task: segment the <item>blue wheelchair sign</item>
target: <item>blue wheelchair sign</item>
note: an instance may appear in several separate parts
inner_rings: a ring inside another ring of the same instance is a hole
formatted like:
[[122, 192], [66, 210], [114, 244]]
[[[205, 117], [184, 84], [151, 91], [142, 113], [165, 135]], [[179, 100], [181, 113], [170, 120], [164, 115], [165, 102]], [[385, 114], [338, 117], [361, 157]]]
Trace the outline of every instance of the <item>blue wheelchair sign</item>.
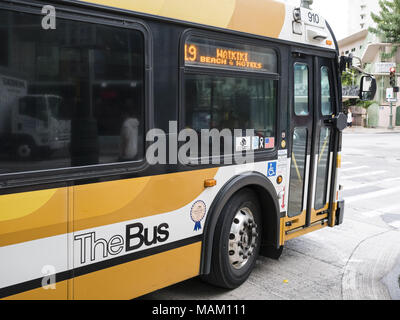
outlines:
[[268, 163], [268, 167], [267, 174], [268, 177], [272, 177], [276, 176], [277, 167], [277, 163], [275, 162], [270, 162], [272, 163]]

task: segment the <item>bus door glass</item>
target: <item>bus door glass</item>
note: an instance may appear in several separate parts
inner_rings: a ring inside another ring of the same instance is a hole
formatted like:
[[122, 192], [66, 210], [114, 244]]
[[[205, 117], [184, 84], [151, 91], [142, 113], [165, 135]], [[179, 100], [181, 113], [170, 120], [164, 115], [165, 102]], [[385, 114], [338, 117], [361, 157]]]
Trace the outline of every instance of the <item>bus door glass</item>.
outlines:
[[333, 147], [333, 125], [332, 118], [334, 114], [334, 96], [333, 75], [330, 60], [318, 58], [316, 74], [317, 78], [315, 82], [316, 98], [318, 108], [315, 109], [315, 120], [313, 146], [312, 168], [313, 170], [312, 179], [311, 210], [311, 214], [309, 223], [313, 223], [319, 221], [328, 217], [330, 206], [329, 196], [332, 177], [332, 168], [334, 152]]
[[288, 216], [286, 222], [286, 230], [291, 230], [303, 227], [306, 223], [307, 213], [307, 200], [309, 192], [309, 177], [310, 167], [311, 139], [313, 132], [313, 122], [314, 104], [312, 99], [314, 90], [313, 85], [313, 65], [311, 57], [297, 57], [292, 60], [292, 74], [291, 88], [292, 92], [291, 123], [291, 150], [289, 150], [291, 161]]
[[334, 92], [332, 67], [329, 60], [301, 55], [293, 59], [292, 70], [293, 83], [292, 87], [293, 95], [291, 128], [292, 140], [290, 153], [291, 157], [291, 165], [288, 216], [286, 220], [286, 231], [310, 226], [319, 221], [328, 218], [330, 207], [330, 189], [332, 177], [333, 153], [333, 126], [332, 118], [334, 114]]

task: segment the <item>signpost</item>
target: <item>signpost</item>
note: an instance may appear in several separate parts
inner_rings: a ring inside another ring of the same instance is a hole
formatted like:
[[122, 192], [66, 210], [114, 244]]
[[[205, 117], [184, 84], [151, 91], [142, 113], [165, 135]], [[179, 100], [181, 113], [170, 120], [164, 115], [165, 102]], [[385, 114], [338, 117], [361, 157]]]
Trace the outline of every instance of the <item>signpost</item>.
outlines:
[[396, 86], [396, 69], [395, 67], [391, 67], [389, 71], [390, 73], [390, 88], [387, 88], [386, 97], [388, 102], [390, 102], [390, 120], [389, 129], [393, 129], [393, 102], [397, 102], [396, 92], [398, 92], [398, 88]]

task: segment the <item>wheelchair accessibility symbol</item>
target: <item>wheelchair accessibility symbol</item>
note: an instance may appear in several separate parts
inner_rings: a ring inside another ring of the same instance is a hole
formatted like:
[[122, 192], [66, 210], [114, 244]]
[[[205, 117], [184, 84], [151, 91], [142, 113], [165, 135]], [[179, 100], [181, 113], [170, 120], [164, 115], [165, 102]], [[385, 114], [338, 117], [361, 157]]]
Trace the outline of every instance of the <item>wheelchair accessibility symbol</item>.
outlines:
[[275, 162], [271, 162], [273, 163], [268, 163], [268, 167], [267, 174], [268, 177], [272, 177], [276, 176], [277, 167], [277, 163]]

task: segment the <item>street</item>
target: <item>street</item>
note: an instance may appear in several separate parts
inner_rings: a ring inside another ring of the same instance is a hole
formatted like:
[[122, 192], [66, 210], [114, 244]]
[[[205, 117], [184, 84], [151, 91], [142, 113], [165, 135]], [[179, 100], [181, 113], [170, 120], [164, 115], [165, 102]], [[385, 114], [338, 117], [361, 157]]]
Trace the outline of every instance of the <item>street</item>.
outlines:
[[344, 188], [342, 195], [346, 201], [345, 220], [340, 227], [324, 229], [287, 242], [280, 261], [260, 257], [255, 269], [247, 282], [236, 290], [228, 291], [210, 286], [197, 279], [193, 279], [153, 293], [141, 298], [143, 299], [238, 300], [279, 300], [283, 299], [296, 300], [357, 300], [361, 299], [400, 300], [400, 131], [395, 132], [351, 129], [346, 129], [343, 138], [342, 167], [340, 183]]

